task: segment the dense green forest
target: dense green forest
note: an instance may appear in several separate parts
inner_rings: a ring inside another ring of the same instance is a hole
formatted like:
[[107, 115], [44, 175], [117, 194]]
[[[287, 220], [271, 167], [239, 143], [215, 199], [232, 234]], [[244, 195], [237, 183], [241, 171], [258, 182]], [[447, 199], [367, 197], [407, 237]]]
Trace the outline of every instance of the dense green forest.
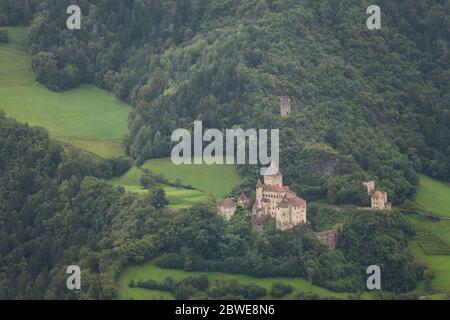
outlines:
[[[450, 35], [450, 3], [446, 0], [426, 0], [378, 1], [382, 11], [382, 30], [368, 30], [365, 25], [368, 1], [345, 0], [315, 1], [272, 0], [224, 1], [191, 0], [79, 1], [4, 1], [0, 5], [4, 7], [3, 23], [25, 23], [31, 20], [27, 7], [33, 14], [30, 30], [29, 46], [38, 80], [53, 90], [64, 90], [85, 82], [93, 82], [115, 93], [118, 97], [134, 106], [129, 119], [129, 134], [125, 139], [127, 153], [140, 164], [149, 158], [169, 156], [171, 148], [170, 135], [175, 128], [191, 128], [193, 119], [202, 119], [205, 127], [281, 128], [281, 166], [289, 184], [307, 199], [327, 197], [337, 203], [362, 203], [366, 201], [360, 182], [363, 178], [375, 178], [396, 204], [414, 196], [418, 171], [445, 180], [450, 180], [449, 126], [450, 120], [450, 63], [448, 46]], [[83, 13], [81, 30], [68, 30], [65, 26], [67, 5], [78, 2]], [[292, 97], [294, 111], [288, 119], [278, 117], [278, 98], [281, 94]], [[253, 178], [258, 174], [254, 167], [241, 168], [241, 174]]]
[[[125, 266], [153, 258], [159, 266], [180, 268], [191, 271], [220, 271], [261, 276], [294, 276], [309, 277], [313, 283], [336, 291], [359, 292], [364, 291], [366, 263], [376, 263], [383, 269], [384, 290], [402, 292], [413, 289], [422, 276], [424, 268], [414, 263], [407, 246], [408, 240], [414, 233], [412, 226], [399, 214], [355, 213], [350, 224], [344, 228], [339, 250], [333, 252], [318, 242], [310, 229], [304, 226], [283, 233], [272, 228], [265, 233], [253, 232], [249, 216], [242, 212], [228, 222], [217, 216], [214, 206], [204, 205], [174, 212], [159, 205], [164, 194], [158, 189], [146, 195], [127, 194], [121, 187], [114, 187], [94, 176], [104, 174], [104, 170], [96, 160], [74, 152], [68, 153], [57, 143], [51, 140], [43, 129], [23, 125], [0, 114], [0, 250], [0, 299], [52, 299], [94, 298], [111, 299], [116, 297], [115, 281]], [[82, 290], [75, 292], [66, 289], [66, 267], [73, 264], [80, 265], [82, 272]]]
[[[124, 139], [127, 155], [140, 164], [151, 158], [168, 156], [171, 150], [170, 135], [175, 128], [191, 128], [193, 120], [202, 120], [205, 128], [281, 128], [281, 168], [287, 184], [308, 200], [327, 197], [335, 203], [366, 204], [367, 196], [360, 182], [372, 177], [397, 205], [414, 196], [419, 172], [444, 180], [450, 180], [449, 126], [450, 122], [450, 2], [446, 0], [379, 0], [382, 11], [382, 30], [367, 30], [365, 24], [368, 1], [344, 0], [245, 0], [0, 0], [0, 25], [29, 25], [28, 46], [38, 81], [55, 91], [64, 91], [85, 82], [95, 83], [133, 106], [129, 119], [129, 133]], [[383, 271], [383, 289], [396, 292], [412, 291], [423, 277], [425, 268], [414, 262], [408, 248], [408, 239], [414, 235], [414, 229], [397, 210], [391, 214], [353, 212], [344, 226], [337, 250], [332, 251], [320, 244], [309, 227], [303, 226], [284, 232], [269, 229], [262, 233], [253, 232], [248, 213], [240, 211], [229, 223], [216, 216], [214, 206], [207, 204], [175, 212], [164, 208], [166, 201], [163, 190], [155, 189], [146, 195], [127, 194], [122, 187], [114, 187], [103, 180], [123, 174], [132, 165], [128, 158], [106, 160], [73, 150], [67, 150], [50, 138], [44, 129], [30, 127], [7, 118], [0, 111], [0, 299], [50, 298], [67, 299], [116, 299], [115, 281], [125, 266], [154, 258], [156, 265], [194, 271], [219, 271], [260, 276], [288, 276], [309, 278], [313, 283], [336, 291], [359, 292], [365, 289], [366, 265], [377, 264]], [[66, 266], [78, 264], [82, 270], [82, 291], [75, 292], [66, 289]], [[67, 6], [77, 3], [83, 12], [81, 30], [66, 29]], [[291, 97], [294, 110], [288, 118], [279, 117], [278, 98], [283, 95]], [[241, 189], [252, 188], [259, 168], [242, 166], [239, 173], [248, 178]], [[321, 211], [316, 209], [308, 212], [312, 227], [320, 220]], [[0, 32], [0, 42], [8, 42], [8, 34]], [[221, 295], [232, 289], [223, 284], [223, 291], [211, 293]]]

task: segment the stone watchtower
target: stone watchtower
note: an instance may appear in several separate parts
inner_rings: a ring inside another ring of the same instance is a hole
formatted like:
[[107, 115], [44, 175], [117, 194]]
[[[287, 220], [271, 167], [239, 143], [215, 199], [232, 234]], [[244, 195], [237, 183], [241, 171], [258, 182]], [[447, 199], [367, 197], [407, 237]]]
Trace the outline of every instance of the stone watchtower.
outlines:
[[280, 113], [282, 117], [286, 117], [290, 114], [291, 110], [291, 100], [289, 97], [283, 96], [284, 97], [280, 97]]

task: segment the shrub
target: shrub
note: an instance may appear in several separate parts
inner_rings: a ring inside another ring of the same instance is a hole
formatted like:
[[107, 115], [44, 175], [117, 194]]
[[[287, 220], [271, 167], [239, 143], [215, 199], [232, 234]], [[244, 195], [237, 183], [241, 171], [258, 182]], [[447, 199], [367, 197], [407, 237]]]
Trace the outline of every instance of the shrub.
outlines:
[[271, 288], [271, 290], [270, 294], [274, 297], [275, 297], [279, 298], [284, 296], [293, 292], [293, 288], [292, 286], [281, 283], [274, 283]]

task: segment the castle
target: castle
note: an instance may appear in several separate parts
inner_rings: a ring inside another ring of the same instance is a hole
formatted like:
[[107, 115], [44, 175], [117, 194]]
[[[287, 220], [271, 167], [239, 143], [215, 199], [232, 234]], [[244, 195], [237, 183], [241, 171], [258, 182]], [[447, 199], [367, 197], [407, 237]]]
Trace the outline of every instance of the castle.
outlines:
[[367, 192], [371, 197], [371, 209], [374, 210], [391, 210], [392, 206], [390, 202], [388, 202], [388, 196], [387, 192], [380, 191], [375, 189], [375, 181], [366, 181], [368, 182], [363, 182], [363, 185], [367, 188]]
[[283, 186], [283, 178], [278, 168], [272, 170], [273, 174], [264, 176], [264, 185], [259, 179], [256, 184], [256, 198], [252, 210], [252, 222], [255, 228], [262, 228], [267, 225], [270, 219], [275, 219], [277, 229], [282, 230], [290, 229], [299, 224], [304, 224], [307, 222], [306, 215], [306, 201], [295, 194], [297, 193], [290, 191], [289, 186]]

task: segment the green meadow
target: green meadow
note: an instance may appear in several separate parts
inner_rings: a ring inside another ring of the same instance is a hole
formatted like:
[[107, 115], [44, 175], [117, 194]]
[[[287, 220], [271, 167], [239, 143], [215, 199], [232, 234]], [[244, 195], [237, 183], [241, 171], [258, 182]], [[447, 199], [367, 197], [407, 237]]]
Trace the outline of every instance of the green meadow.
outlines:
[[193, 165], [174, 165], [171, 159], [165, 158], [167, 159], [153, 159], [146, 162], [143, 167], [148, 169], [156, 173], [162, 173], [170, 180], [174, 181], [179, 178], [184, 185], [189, 185], [198, 190], [206, 193], [210, 193], [218, 197], [225, 197], [234, 188], [239, 185], [242, 181], [234, 165]]
[[187, 189], [181, 188], [176, 188], [169, 186], [161, 186], [164, 190], [169, 201], [168, 208], [181, 209], [190, 207], [195, 204], [200, 202], [204, 202], [210, 199], [208, 195], [203, 192], [196, 190]]
[[[243, 284], [255, 283], [259, 286], [266, 288], [269, 293], [273, 283], [278, 282], [291, 285], [294, 289], [293, 293], [285, 296], [283, 299], [291, 299], [299, 292], [311, 292], [316, 293], [322, 297], [336, 297], [344, 299], [348, 297], [348, 293], [338, 293], [316, 286], [311, 286], [307, 280], [300, 278], [259, 278], [243, 275], [238, 275], [216, 272], [188, 272], [176, 269], [168, 269], [158, 267], [151, 263], [147, 263], [142, 265], [129, 267], [121, 276], [118, 283], [119, 298], [124, 299], [149, 300], [158, 299], [173, 299], [172, 294], [162, 291], [151, 290], [139, 288], [129, 288], [128, 285], [130, 281], [146, 280], [151, 279], [157, 281], [161, 281], [168, 277], [172, 277], [177, 280], [196, 275], [207, 275], [211, 285], [217, 280], [236, 280]], [[269, 299], [275, 299], [269, 294], [264, 298]], [[366, 293], [363, 297], [369, 297]]]
[[[431, 269], [434, 275], [432, 282], [432, 293], [425, 293], [434, 299], [445, 298], [446, 294], [450, 292], [450, 255], [447, 253], [450, 246], [450, 220], [440, 219], [432, 219], [424, 216], [416, 215], [409, 215], [409, 219], [416, 224], [418, 232], [416, 237], [410, 244], [410, 248], [416, 260], [425, 264]], [[433, 214], [444, 217], [449, 216], [450, 200], [450, 184], [438, 181], [421, 175], [416, 200], [416, 204], [424, 210]]]
[[35, 81], [35, 76], [31, 66], [31, 59], [25, 50], [26, 32], [26, 28], [8, 28], [9, 33], [11, 38], [11, 42], [4, 44], [0, 44], [0, 88], [26, 86], [32, 85]]
[[[11, 38], [10, 43], [0, 45], [0, 107], [8, 116], [29, 124], [46, 128], [52, 137], [89, 151], [105, 158], [124, 155], [121, 139], [127, 132], [127, 121], [130, 108], [116, 99], [112, 94], [93, 85], [82, 85], [77, 88], [60, 93], [50, 91], [36, 81], [34, 73], [31, 67], [31, 59], [25, 49], [26, 33], [26, 28], [22, 27], [8, 28]], [[144, 166], [157, 173], [162, 173], [168, 178], [174, 181], [179, 178], [183, 184], [193, 186], [194, 190], [161, 186], [166, 192], [172, 208], [186, 208], [197, 202], [207, 200], [209, 193], [222, 197], [229, 193], [241, 180], [234, 166], [209, 166], [205, 165], [197, 166], [174, 166], [169, 159], [155, 159], [147, 162]], [[124, 176], [112, 180], [113, 185], [122, 185], [127, 191], [139, 193], [149, 192], [140, 185], [141, 170], [133, 166]]]
[[124, 187], [126, 191], [138, 193], [146, 193], [149, 191], [143, 187], [140, 183], [140, 179], [142, 175], [142, 170], [134, 166], [128, 170], [125, 174], [120, 177], [115, 178], [111, 179], [112, 184], [116, 186], [122, 186]]
[[421, 176], [420, 179], [418, 188], [417, 193], [416, 203], [421, 207], [438, 215], [450, 217], [450, 183], [443, 182], [430, 178], [426, 176]]
[[410, 248], [416, 260], [426, 264], [433, 272], [434, 276], [432, 282], [432, 288], [434, 293], [446, 293], [450, 292], [450, 255], [426, 255], [423, 250], [416, 241], [411, 241]]
[[77, 147], [88, 150], [102, 157], [107, 158], [111, 158], [119, 156], [125, 156], [125, 152], [123, 148], [121, 140], [117, 139], [89, 139], [81, 140], [75, 139], [69, 140], [59, 139], [59, 140], [67, 142]]
[[8, 29], [11, 36], [11, 43], [0, 45], [0, 107], [8, 116], [31, 125], [45, 127], [52, 137], [77, 145], [102, 156], [112, 156], [124, 154], [120, 145], [121, 138], [127, 133], [127, 121], [130, 108], [116, 99], [112, 94], [93, 85], [83, 85], [75, 89], [60, 93], [53, 92], [36, 82], [34, 73], [31, 67], [31, 60], [25, 49], [26, 28], [18, 27]]
[[[181, 188], [177, 188], [165, 185], [159, 185], [164, 190], [169, 201], [168, 208], [179, 209], [188, 208], [194, 204], [208, 200], [208, 196], [206, 193], [196, 190]], [[149, 190], [144, 188], [140, 183], [140, 179], [142, 175], [142, 170], [136, 167], [132, 167], [129, 171], [122, 176], [111, 180], [114, 186], [123, 186], [127, 192], [131, 192], [141, 194], [146, 194]]]

